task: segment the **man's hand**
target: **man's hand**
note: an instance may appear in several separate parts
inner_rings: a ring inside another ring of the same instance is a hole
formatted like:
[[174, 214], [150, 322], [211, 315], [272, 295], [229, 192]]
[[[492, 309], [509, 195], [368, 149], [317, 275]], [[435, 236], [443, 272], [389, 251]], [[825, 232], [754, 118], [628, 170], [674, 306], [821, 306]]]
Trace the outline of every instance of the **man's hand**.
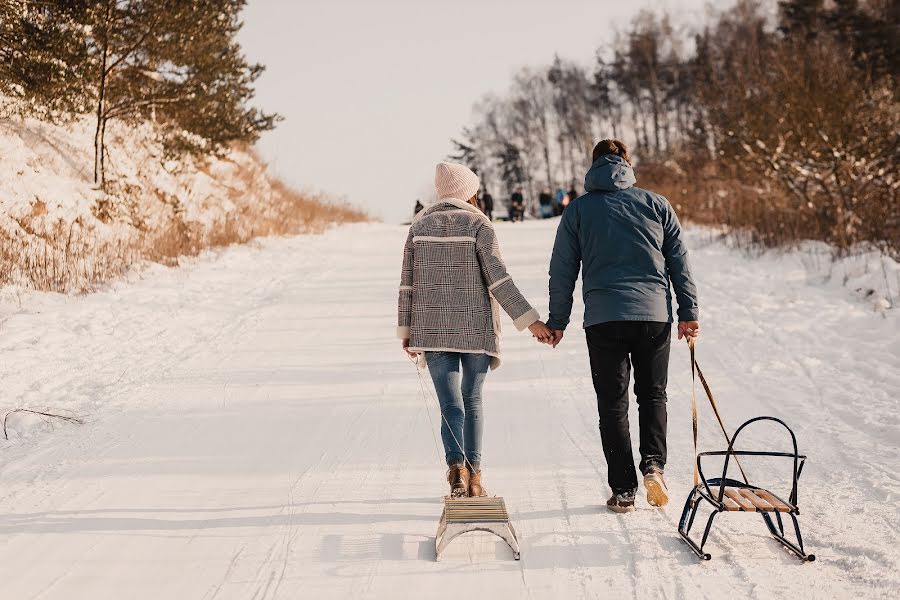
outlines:
[[553, 335], [551, 330], [541, 321], [537, 321], [527, 328], [540, 343], [552, 343]]
[[409, 351], [410, 339], [407, 338], [402, 340], [402, 348], [410, 357], [415, 358], [418, 356], [418, 352], [413, 352]]
[[698, 321], [680, 321], [678, 324], [678, 339], [680, 340], [685, 337], [692, 338], [698, 337], [700, 333], [700, 325]]
[[550, 343], [554, 349], [562, 340], [564, 335], [564, 330], [552, 330], [553, 337]]

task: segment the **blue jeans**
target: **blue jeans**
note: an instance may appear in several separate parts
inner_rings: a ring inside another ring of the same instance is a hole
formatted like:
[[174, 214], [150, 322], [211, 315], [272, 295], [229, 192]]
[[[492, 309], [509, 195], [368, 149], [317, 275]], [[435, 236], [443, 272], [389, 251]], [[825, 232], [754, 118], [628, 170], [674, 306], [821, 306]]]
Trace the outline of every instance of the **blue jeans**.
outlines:
[[482, 386], [490, 366], [491, 358], [488, 354], [479, 354], [452, 352], [426, 352], [428, 370], [434, 383], [442, 414], [441, 434], [448, 466], [459, 465], [467, 461], [473, 467], [478, 468], [481, 461], [481, 446], [483, 426], [482, 415]]

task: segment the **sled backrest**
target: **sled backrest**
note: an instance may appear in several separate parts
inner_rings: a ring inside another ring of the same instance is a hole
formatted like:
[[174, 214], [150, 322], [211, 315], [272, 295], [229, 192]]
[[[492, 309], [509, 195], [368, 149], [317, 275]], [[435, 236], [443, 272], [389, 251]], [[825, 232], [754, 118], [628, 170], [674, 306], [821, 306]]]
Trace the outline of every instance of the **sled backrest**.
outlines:
[[[697, 457], [697, 465], [700, 476], [710, 496], [717, 496], [721, 504], [726, 484], [732, 484], [741, 485], [740, 482], [728, 478], [728, 470], [734, 456], [784, 457], [793, 459], [792, 484], [790, 502], [796, 506], [797, 502], [798, 480], [807, 456], [799, 454], [798, 446], [795, 434], [782, 420], [774, 417], [760, 416], [749, 420], [742, 424], [732, 436], [727, 451], [700, 452]], [[741, 432], [750, 425], [762, 421], [770, 421], [780, 425], [786, 429], [790, 435], [792, 444], [792, 452], [760, 451], [739, 451], [734, 449], [735, 443]], [[718, 493], [714, 494], [710, 488], [707, 478], [703, 475], [701, 463], [701, 456], [724, 456], [723, 470]]]

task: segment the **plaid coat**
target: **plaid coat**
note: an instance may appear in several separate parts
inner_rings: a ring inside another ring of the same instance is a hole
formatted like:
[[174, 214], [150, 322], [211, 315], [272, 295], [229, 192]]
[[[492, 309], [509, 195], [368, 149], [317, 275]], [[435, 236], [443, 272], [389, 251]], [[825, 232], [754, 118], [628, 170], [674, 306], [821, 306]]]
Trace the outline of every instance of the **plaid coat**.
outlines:
[[481, 211], [466, 202], [446, 197], [416, 216], [411, 226], [404, 250], [399, 296], [398, 337], [410, 340], [410, 351], [446, 351], [489, 354], [492, 358], [490, 367], [495, 370], [500, 364], [499, 334], [500, 330], [498, 302], [513, 320], [519, 332], [540, 319], [539, 315], [518, 290], [508, 273], [500, 255], [498, 242], [492, 225]]

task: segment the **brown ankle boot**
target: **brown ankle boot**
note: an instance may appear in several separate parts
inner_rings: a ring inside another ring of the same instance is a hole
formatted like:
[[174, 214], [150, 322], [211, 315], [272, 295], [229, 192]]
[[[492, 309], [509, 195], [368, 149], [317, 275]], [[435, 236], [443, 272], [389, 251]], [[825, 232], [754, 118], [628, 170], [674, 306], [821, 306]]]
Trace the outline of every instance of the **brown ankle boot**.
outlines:
[[469, 470], [463, 465], [453, 465], [448, 469], [447, 479], [451, 489], [449, 494], [453, 498], [460, 498], [467, 497], [469, 488]]
[[488, 495], [482, 486], [481, 479], [482, 473], [480, 469], [473, 471], [469, 471], [469, 484], [468, 491], [470, 497], [482, 497]]

